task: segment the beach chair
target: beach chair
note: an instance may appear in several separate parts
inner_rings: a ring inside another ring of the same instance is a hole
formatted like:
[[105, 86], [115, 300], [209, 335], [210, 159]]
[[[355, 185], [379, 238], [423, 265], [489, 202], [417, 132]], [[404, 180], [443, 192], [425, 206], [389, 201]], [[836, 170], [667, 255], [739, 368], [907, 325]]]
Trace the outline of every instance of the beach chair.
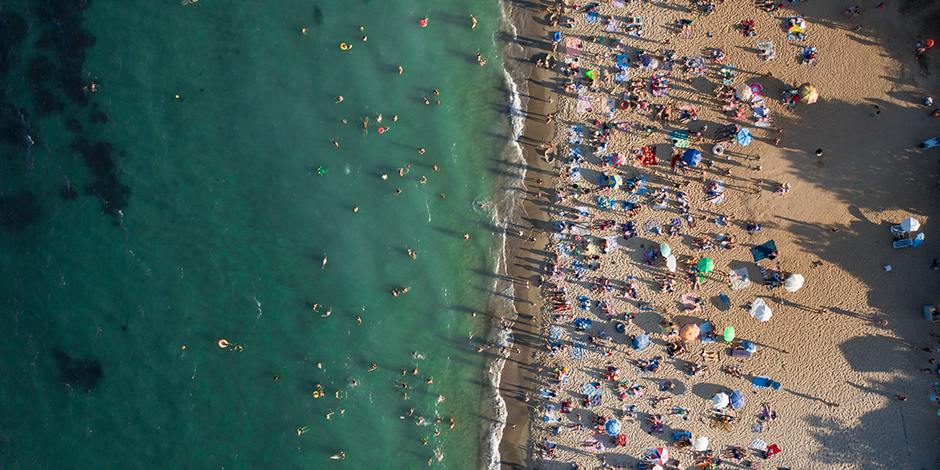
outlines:
[[913, 240], [905, 238], [905, 239], [900, 240], [893, 242], [893, 246], [895, 249], [913, 246], [914, 242]]

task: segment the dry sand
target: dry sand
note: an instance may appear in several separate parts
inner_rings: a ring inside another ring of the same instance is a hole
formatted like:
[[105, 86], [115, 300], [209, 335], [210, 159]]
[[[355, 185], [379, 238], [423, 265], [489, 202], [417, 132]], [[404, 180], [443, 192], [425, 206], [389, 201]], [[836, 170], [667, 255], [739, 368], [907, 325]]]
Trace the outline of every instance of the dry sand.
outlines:
[[[671, 433], [681, 431], [708, 437], [716, 454], [733, 444], [748, 448], [755, 437], [783, 449], [762, 468], [924, 468], [936, 462], [936, 404], [929, 400], [936, 374], [937, 326], [924, 321], [920, 306], [937, 302], [938, 272], [929, 269], [939, 244], [929, 231], [937, 213], [937, 150], [916, 150], [917, 142], [940, 136], [940, 118], [931, 118], [920, 97], [940, 94], [932, 75], [925, 76], [912, 51], [925, 17], [936, 10], [913, 11], [911, 5], [861, 3], [861, 15], [851, 20], [842, 13], [856, 3], [817, 1], [788, 4], [770, 15], [755, 8], [750, 0], [726, 0], [711, 16], [699, 16], [687, 2], [633, 3], [618, 9], [603, 1], [599, 23], [586, 25], [583, 13], [565, 12], [577, 21], [573, 28], [556, 28], [563, 36], [583, 38], [582, 69], [598, 68], [610, 75], [614, 50], [586, 39], [593, 36], [622, 38], [632, 59], [638, 51], [676, 50], [670, 96], [649, 99], [650, 104], [696, 105], [699, 121], [688, 124], [652, 122], [652, 114], [616, 110], [614, 119], [659, 127], [649, 139], [638, 131], [620, 132], [609, 140], [606, 153], [626, 153], [647, 145], [660, 145], [658, 167], [602, 168], [589, 146], [583, 145], [582, 184], [593, 189], [599, 174], [646, 175], [648, 191], [669, 186], [670, 204], [664, 211], [647, 208], [632, 220], [621, 211], [598, 210], [595, 193], [556, 203], [550, 187], [564, 191], [570, 181], [543, 175], [546, 164], [534, 144], [551, 139], [557, 147], [554, 169], [564, 173], [569, 124], [585, 123], [585, 144], [595, 120], [612, 121], [601, 113], [577, 114], [575, 94], [563, 94], [560, 70], [540, 70], [530, 78], [526, 146], [529, 165], [527, 209], [534, 227], [545, 229], [544, 219], [571, 221], [573, 208], [587, 206], [595, 220], [615, 220], [614, 230], [593, 231], [589, 237], [621, 235], [620, 224], [636, 220], [637, 237], [618, 239], [620, 249], [601, 257], [602, 268], [574, 281], [570, 263], [584, 256], [561, 258], [572, 309], [565, 313], [594, 320], [588, 332], [575, 331], [570, 321], [555, 322], [550, 303], [541, 303], [540, 322], [518, 321], [515, 335], [531, 362], [509, 362], [503, 376], [503, 393], [509, 405], [508, 426], [500, 449], [505, 468], [568, 469], [573, 461], [586, 468], [636, 464], [644, 447], [665, 447], [685, 466], [692, 464], [692, 451], [673, 449]], [[681, 58], [722, 46], [738, 74], [734, 84], [759, 83], [775, 125], [784, 132], [754, 128], [752, 118], [734, 122], [720, 112], [710, 90], [720, 82], [714, 63], [703, 78], [685, 76]], [[756, 342], [760, 351], [750, 359], [732, 359], [726, 342], [690, 344], [689, 352], [670, 360], [659, 325], [664, 313], [679, 313], [681, 295], [694, 291], [707, 302], [700, 312], [677, 317], [677, 323], [710, 321], [718, 331], [733, 325], [739, 339]], [[707, 137], [720, 125], [733, 122], [752, 129], [754, 141], [748, 148], [730, 147], [730, 162], [710, 156], [713, 139], [695, 146], [715, 165], [695, 167], [695, 172], [675, 173], [669, 169], [669, 130], [708, 128]], [[678, 271], [675, 293], [660, 293], [654, 277], [667, 272], [662, 263], [654, 267], [642, 264], [642, 252], [666, 241], [680, 259], [707, 255], [716, 265], [698, 291]], [[769, 240], [775, 240], [783, 270], [805, 275], [806, 286], [794, 293], [764, 287], [748, 249]], [[514, 275], [533, 284], [529, 291], [517, 285], [520, 312], [524, 314], [539, 275], [561, 241], [550, 234], [522, 247]], [[747, 400], [730, 432], [708, 427], [712, 396], [722, 390], [742, 390]], [[664, 226], [679, 216], [673, 185], [686, 181], [695, 229], [683, 222], [680, 237], [644, 233], [643, 223], [656, 219]], [[627, 447], [612, 447], [609, 437], [592, 433], [590, 422], [595, 415], [617, 418], [625, 405], [637, 405], [638, 420], [624, 423]], [[529, 43], [522, 59], [531, 60], [536, 52], [550, 52], [542, 3], [523, 3], [531, 18], [530, 28], [519, 35]], [[919, 248], [892, 249], [889, 227], [911, 215], [920, 219], [927, 241]], [[779, 100], [783, 86], [808, 82], [819, 87], [819, 102], [790, 109]], [[544, 347], [551, 324], [563, 328], [562, 342], [584, 341], [586, 358], [574, 361], [567, 351], [551, 356]], [[621, 379], [648, 386], [645, 397], [619, 400], [603, 374], [609, 364], [619, 367]], [[617, 312], [637, 314], [625, 335], [617, 333], [593, 302], [610, 298]], [[741, 307], [758, 296], [779, 298], [769, 322], [757, 322]], [[695, 251], [694, 239], [720, 233], [736, 237], [737, 249]], [[706, 201], [699, 169], [724, 182], [726, 199], [717, 205]], [[707, 376], [690, 377], [683, 369], [704, 350], [720, 353]], [[782, 30], [785, 16], [804, 15], [810, 38], [791, 42]], [[637, 278], [640, 300], [656, 304], [654, 311], [638, 310], [638, 301], [622, 298], [620, 286], [629, 274]], [[581, 407], [581, 384], [601, 381], [604, 390], [602, 406]], [[734, 292], [727, 287], [727, 270], [748, 266], [753, 285]], [[779, 418], [758, 433], [752, 432], [761, 403], [771, 403]], [[574, 408], [555, 425], [543, 422], [546, 407], [571, 400]], [[663, 356], [663, 366], [658, 374], [638, 376], [632, 361]], [[643, 16], [644, 37], [625, 36], [621, 27], [625, 16]], [[587, 337], [602, 331], [613, 338], [612, 356], [605, 358]], [[755, 40], [775, 41], [777, 59], [766, 62], [757, 58]], [[751, 390], [750, 378], [763, 374], [783, 384], [780, 390]], [[819, 66], [798, 65], [802, 45], [817, 46]], [[693, 38], [677, 38], [672, 26], [679, 19], [695, 20]], [[640, 353], [629, 347], [632, 335], [649, 332], [654, 345]], [[652, 412], [665, 415], [664, 433], [651, 435], [645, 420]], [[612, 280], [614, 292], [591, 293], [590, 284], [596, 276]], [[563, 388], [551, 384], [551, 371], [558, 366], [572, 369]], [[756, 37], [745, 37], [734, 26], [747, 18], [755, 21]], [[555, 460], [542, 460], [541, 442], [556, 441]], [[640, 70], [631, 62], [629, 78], [649, 78], [660, 70]], [[656, 384], [667, 377], [678, 381], [674, 392], [659, 392]], [[586, 439], [600, 439], [607, 448], [599, 453], [581, 446]], [[555, 112], [554, 134], [545, 136], [544, 113]], [[615, 34], [604, 31], [605, 17], [614, 14], [620, 27]], [[744, 377], [736, 378], [719, 371], [725, 365], [741, 366]], [[689, 420], [667, 413], [675, 405], [692, 410]], [[763, 231], [748, 235], [743, 228], [748, 219], [762, 224]], [[716, 227], [715, 217], [724, 213], [735, 217], [731, 226]], [[652, 398], [671, 396], [669, 407], [653, 409]], [[589, 296], [592, 306], [587, 312], [577, 308], [578, 296]], [[791, 183], [789, 196], [773, 194], [777, 183]], [[538, 398], [542, 388], [558, 392], [558, 399]], [[628, 195], [616, 189], [602, 193], [622, 200]], [[765, 181], [759, 194], [751, 194], [757, 179]], [[580, 413], [584, 431], [571, 429]], [[764, 461], [751, 449], [747, 460]], [[619, 85], [613, 96], [622, 97], [626, 86]], [[727, 304], [717, 300], [720, 292], [731, 298]], [[565, 60], [563, 43], [555, 57]], [[565, 428], [558, 436], [551, 433], [559, 424]], [[759, 163], [743, 158], [757, 153]], [[601, 91], [586, 95], [609, 98]], [[544, 102], [546, 91], [555, 103]], [[526, 389], [532, 400], [521, 400]]]

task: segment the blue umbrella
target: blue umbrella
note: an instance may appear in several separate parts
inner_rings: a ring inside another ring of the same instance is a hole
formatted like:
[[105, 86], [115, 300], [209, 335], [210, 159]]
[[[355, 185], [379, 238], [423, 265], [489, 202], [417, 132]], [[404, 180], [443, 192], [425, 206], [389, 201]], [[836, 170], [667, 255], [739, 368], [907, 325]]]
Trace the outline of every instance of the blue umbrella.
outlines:
[[912, 246], [916, 248], [922, 244], [924, 240], [924, 233], [919, 233], [915, 238], [913, 241], [913, 245]]
[[683, 160], [687, 165], [691, 166], [695, 166], [699, 164], [702, 159], [702, 155], [699, 150], [691, 149], [687, 149], [683, 155]]
[[610, 435], [616, 435], [620, 432], [621, 428], [621, 423], [616, 419], [612, 419], [606, 422], [606, 432]]
[[735, 409], [741, 409], [744, 405], [744, 395], [740, 390], [736, 390], [731, 393], [730, 398], [730, 405]]
[[635, 337], [632, 343], [634, 349], [638, 351], [642, 351], [643, 350], [651, 345], [651, 341], [646, 333], [644, 333]]
[[748, 128], [743, 128], [738, 131], [737, 136], [737, 141], [743, 146], [747, 146], [752, 142], [753, 138]]
[[744, 350], [751, 354], [756, 353], [756, 346], [753, 342], [747, 341], [742, 341], [742, 346]]

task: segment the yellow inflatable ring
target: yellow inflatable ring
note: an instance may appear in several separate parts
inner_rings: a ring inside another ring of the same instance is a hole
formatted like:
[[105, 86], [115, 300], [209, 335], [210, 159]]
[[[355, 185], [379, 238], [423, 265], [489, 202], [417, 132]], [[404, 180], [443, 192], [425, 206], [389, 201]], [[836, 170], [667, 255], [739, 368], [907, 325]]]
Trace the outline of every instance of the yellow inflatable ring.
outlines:
[[341, 43], [340, 48], [345, 51], [349, 49], [348, 45], [345, 43]]

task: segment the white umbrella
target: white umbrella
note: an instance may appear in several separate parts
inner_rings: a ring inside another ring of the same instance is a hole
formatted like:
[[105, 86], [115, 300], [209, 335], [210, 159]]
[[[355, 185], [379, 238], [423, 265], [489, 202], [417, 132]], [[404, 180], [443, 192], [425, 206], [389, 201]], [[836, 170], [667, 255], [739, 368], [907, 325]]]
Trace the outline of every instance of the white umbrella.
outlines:
[[676, 258], [674, 255], [669, 255], [666, 260], [666, 265], [670, 272], [675, 272], [677, 267], [677, 263]]
[[726, 393], [720, 392], [713, 397], [713, 409], [722, 409], [726, 408], [729, 404], [729, 397]]
[[785, 282], [784, 286], [787, 292], [794, 292], [798, 290], [803, 286], [804, 282], [804, 277], [800, 274], [792, 274]]
[[900, 225], [903, 230], [907, 232], [912, 232], [918, 230], [920, 226], [920, 222], [915, 218], [911, 217], [903, 220]]
[[764, 299], [758, 297], [751, 303], [750, 312], [751, 316], [761, 321], [767, 321], [771, 318], [772, 314], [770, 309], [763, 300]]
[[695, 440], [693, 446], [694, 450], [698, 452], [702, 452], [708, 449], [709, 444], [709, 440], [706, 436], [701, 436]]

